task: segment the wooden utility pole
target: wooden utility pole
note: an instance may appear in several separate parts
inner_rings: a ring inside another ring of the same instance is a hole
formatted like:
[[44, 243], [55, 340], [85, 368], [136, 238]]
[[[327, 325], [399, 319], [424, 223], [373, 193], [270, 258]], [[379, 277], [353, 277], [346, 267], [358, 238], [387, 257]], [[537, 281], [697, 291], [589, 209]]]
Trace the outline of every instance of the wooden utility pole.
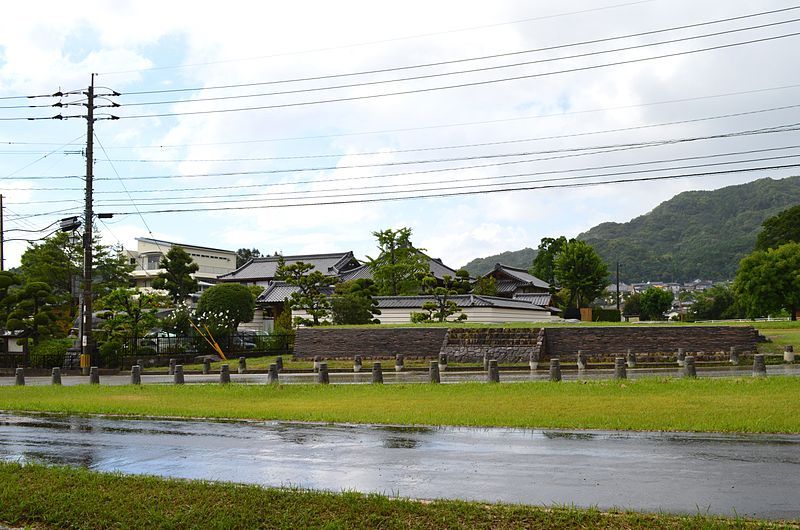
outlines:
[[3, 196], [4, 195], [0, 194], [0, 271], [4, 271], [4, 232], [3, 219], [4, 215], [3, 200]]
[[83, 276], [82, 307], [81, 368], [88, 373], [88, 366], [84, 366], [91, 361], [93, 352], [92, 329], [92, 274], [93, 256], [92, 252], [93, 234], [93, 144], [94, 132], [94, 74], [92, 74], [90, 85], [86, 93], [87, 121], [86, 171], [85, 194], [84, 232], [83, 237]]

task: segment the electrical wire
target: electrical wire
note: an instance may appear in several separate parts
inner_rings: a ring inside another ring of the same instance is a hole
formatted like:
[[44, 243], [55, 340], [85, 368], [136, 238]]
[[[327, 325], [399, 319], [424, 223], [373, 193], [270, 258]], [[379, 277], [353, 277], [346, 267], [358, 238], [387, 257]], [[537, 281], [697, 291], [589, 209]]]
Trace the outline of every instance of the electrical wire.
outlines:
[[275, 109], [370, 99], [461, 88], [490, 85], [491, 84], [544, 77], [561, 74], [578, 72], [655, 60], [731, 48], [746, 45], [766, 42], [799, 36], [800, 32], [791, 33], [713, 46], [709, 47], [664, 54], [643, 58], [631, 59], [596, 65], [592, 65], [561, 70], [494, 79], [460, 83], [456, 84], [375, 94], [343, 97], [319, 100], [247, 107], [164, 113], [141, 114], [118, 117], [120, 119], [132, 119], [200, 115]]

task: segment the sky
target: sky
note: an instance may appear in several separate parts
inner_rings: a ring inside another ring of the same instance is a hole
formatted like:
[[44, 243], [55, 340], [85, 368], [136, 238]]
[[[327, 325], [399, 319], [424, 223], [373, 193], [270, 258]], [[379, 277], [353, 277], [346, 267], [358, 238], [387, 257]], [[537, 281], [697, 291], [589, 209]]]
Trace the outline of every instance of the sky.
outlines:
[[544, 2], [508, 1], [346, 2], [102, 2], [6, 4], [0, 23], [0, 191], [4, 198], [5, 266], [15, 267], [29, 242], [51, 233], [59, 218], [83, 214], [86, 136], [86, 92], [95, 73], [94, 211], [113, 215], [94, 224], [105, 242], [135, 249], [137, 236], [226, 249], [257, 248], [263, 253], [303, 254], [353, 250], [357, 257], [375, 256], [374, 230], [412, 227], [414, 244], [453, 267], [499, 252], [537, 246], [542, 237], [575, 236], [602, 222], [627, 222], [682, 191], [719, 188], [767, 177], [778, 179], [799, 173], [800, 154], [797, 64], [800, 52], [800, 8], [781, 1], [623, 0]]

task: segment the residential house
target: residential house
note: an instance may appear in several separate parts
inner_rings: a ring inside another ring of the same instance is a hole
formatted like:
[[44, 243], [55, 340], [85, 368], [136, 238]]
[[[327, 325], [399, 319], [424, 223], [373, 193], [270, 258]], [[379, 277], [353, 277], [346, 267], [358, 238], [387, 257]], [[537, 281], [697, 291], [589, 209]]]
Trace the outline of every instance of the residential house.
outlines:
[[[500, 324], [508, 322], [541, 322], [557, 320], [548, 308], [525, 301], [496, 296], [465, 294], [463, 295], [452, 295], [447, 298], [454, 302], [458, 307], [460, 311], [467, 315], [467, 322], [494, 323]], [[421, 312], [423, 304], [435, 300], [432, 296], [421, 295], [414, 296], [376, 297], [381, 314], [379, 318], [382, 324], [407, 323], [411, 321], [411, 312]]]

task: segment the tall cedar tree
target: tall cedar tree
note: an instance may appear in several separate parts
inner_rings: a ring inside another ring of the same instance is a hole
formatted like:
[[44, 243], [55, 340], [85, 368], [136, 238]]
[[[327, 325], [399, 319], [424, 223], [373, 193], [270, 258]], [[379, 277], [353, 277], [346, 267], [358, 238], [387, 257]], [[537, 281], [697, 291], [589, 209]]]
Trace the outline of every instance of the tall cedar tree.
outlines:
[[738, 303], [746, 312], [748, 317], [759, 317], [771, 315], [784, 310], [789, 311], [791, 320], [796, 320], [797, 311], [800, 306], [800, 249], [800, 243], [790, 243], [764, 251], [755, 251], [741, 261], [733, 287]]
[[589, 306], [596, 298], [602, 294], [608, 284], [608, 270], [606, 265], [594, 249], [584, 241], [576, 240], [569, 240], [558, 254], [554, 264], [555, 279], [564, 292], [567, 303], [565, 307], [573, 307], [577, 308]]
[[770, 248], [776, 248], [787, 243], [795, 242], [800, 244], [800, 204], [767, 219], [763, 222], [761, 231], [758, 235], [755, 250], [766, 250]]
[[410, 239], [413, 231], [409, 228], [401, 228], [397, 230], [387, 229], [382, 231], [372, 232], [378, 243], [379, 255], [375, 259], [367, 257], [368, 263], [379, 294], [393, 296], [418, 294], [420, 290], [420, 278], [429, 272], [428, 260], [422, 253], [422, 249], [415, 249]]
[[276, 274], [276, 278], [298, 288], [298, 291], [291, 294], [287, 301], [290, 308], [305, 311], [311, 318], [294, 317], [295, 325], [315, 326], [319, 324], [330, 315], [330, 299], [328, 295], [332, 287], [339, 281], [337, 277], [329, 276], [315, 269], [314, 265], [299, 261], [288, 266], [280, 256]]
[[163, 289], [167, 290], [170, 296], [175, 303], [179, 303], [183, 301], [191, 294], [199, 290], [199, 286], [197, 280], [192, 277], [191, 274], [197, 272], [199, 267], [185, 250], [178, 246], [173, 246], [161, 260], [158, 266], [164, 270], [153, 282], [153, 287], [157, 289]]

